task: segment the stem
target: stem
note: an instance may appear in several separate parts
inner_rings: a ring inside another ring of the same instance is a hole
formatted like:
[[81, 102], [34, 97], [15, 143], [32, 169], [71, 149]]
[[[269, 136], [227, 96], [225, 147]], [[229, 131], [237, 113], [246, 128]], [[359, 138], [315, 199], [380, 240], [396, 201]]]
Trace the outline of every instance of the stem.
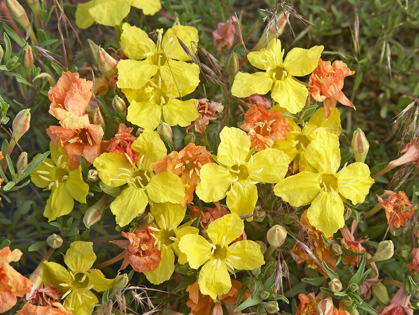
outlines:
[[125, 251], [124, 251], [120, 253], [120, 254], [113, 258], [109, 260], [95, 266], [93, 267], [96, 269], [100, 269], [110, 265], [117, 262], [121, 260], [125, 257]]
[[265, 260], [269, 259], [276, 250], [279, 247], [271, 245], [270, 245], [268, 249], [265, 253]]
[[117, 39], [118, 47], [121, 48], [120, 44], [121, 30], [120, 25], [115, 25], [115, 27], [114, 27], [116, 39]]
[[367, 218], [371, 217], [372, 216], [378, 212], [382, 207], [380, 203], [379, 203], [375, 205], [374, 208], [369, 211], [364, 213], [364, 217]]
[[390, 279], [385, 279], [381, 280], [382, 283], [386, 285], [393, 285], [403, 289], [405, 289], [405, 284], [399, 281]]

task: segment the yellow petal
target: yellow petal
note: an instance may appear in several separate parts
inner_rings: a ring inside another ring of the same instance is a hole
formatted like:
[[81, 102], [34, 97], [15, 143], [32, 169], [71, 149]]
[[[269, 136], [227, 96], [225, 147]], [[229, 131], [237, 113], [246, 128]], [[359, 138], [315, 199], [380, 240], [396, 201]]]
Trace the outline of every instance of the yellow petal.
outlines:
[[151, 64], [146, 60], [142, 61], [128, 60], [120, 60], [117, 65], [118, 73], [118, 79], [117, 86], [120, 88], [137, 89], [141, 89], [150, 79], [153, 76], [157, 73], [158, 69], [156, 65]]
[[157, 285], [162, 283], [170, 279], [174, 271], [175, 267], [174, 263], [175, 261], [175, 257], [173, 252], [171, 248], [162, 247], [161, 254], [161, 260], [159, 264], [155, 270], [149, 271], [144, 272], [148, 280], [153, 284]]
[[96, 269], [93, 269], [88, 275], [89, 281], [89, 285], [93, 285], [93, 289], [98, 292], [102, 292], [108, 289], [112, 288], [113, 282], [114, 284], [115, 279], [107, 279], [100, 270]]
[[85, 3], [79, 3], [77, 7], [75, 15], [76, 21], [75, 21], [77, 26], [81, 29], [85, 29], [89, 27], [94, 24], [95, 20], [90, 14], [88, 10], [94, 6], [94, 1], [92, 0]]
[[207, 203], [212, 202], [218, 201], [224, 198], [231, 184], [230, 172], [225, 168], [221, 166], [214, 163], [207, 163], [201, 168], [200, 175], [201, 180], [196, 189], [196, 193], [201, 200]]
[[163, 106], [163, 119], [168, 125], [173, 126], [178, 125], [184, 127], [189, 126], [199, 115], [197, 109], [197, 105], [198, 101], [193, 99], [185, 101], [180, 100], [176, 99], [170, 99], [168, 103]]
[[212, 242], [216, 245], [222, 245], [224, 246], [229, 244], [236, 239], [241, 236], [244, 230], [244, 223], [237, 214], [232, 213], [223, 216], [217, 219], [210, 223], [207, 229], [207, 233]]
[[172, 248], [178, 257], [178, 260], [179, 264], [186, 264], [187, 262], [187, 255], [180, 251], [179, 246], [179, 242], [182, 238], [184, 236], [190, 234], [198, 234], [199, 232], [198, 228], [183, 225], [175, 231], [175, 236], [178, 241], [176, 241], [172, 244]]
[[237, 128], [231, 127], [224, 127], [220, 134], [220, 138], [221, 142], [218, 148], [217, 159], [218, 162], [226, 166], [232, 166], [237, 164], [241, 164], [247, 162], [247, 158], [250, 150], [250, 144], [251, 142], [249, 136], [243, 131]]
[[140, 60], [145, 59], [148, 55], [156, 53], [156, 45], [143, 30], [137, 27], [129, 25], [128, 23], [124, 23], [122, 28], [121, 41], [121, 47], [124, 53], [128, 58], [136, 60]]
[[153, 15], [157, 13], [161, 9], [161, 5], [160, 0], [131, 0], [131, 5], [137, 8], [142, 9], [144, 14], [147, 15]]
[[182, 61], [178, 61], [169, 59], [164, 66], [160, 66], [160, 74], [162, 79], [167, 87], [171, 87], [167, 92], [167, 94], [171, 94], [177, 97], [182, 97], [187, 95], [193, 92], [199, 84], [200, 81], [199, 78], [200, 69], [196, 64], [188, 63]]
[[[31, 180], [37, 187], [42, 188], [46, 188], [53, 181], [55, 181], [55, 171], [57, 168], [55, 167], [55, 163], [50, 158], [46, 158], [37, 168], [30, 176], [31, 176]], [[37, 154], [34, 158], [34, 159], [41, 155], [42, 154]]]
[[[213, 263], [213, 261], [209, 261], [204, 265], [199, 274], [199, 278], [198, 282], [201, 293], [205, 295], [209, 295], [214, 301], [218, 295], [219, 296], [228, 293], [232, 286], [230, 276], [227, 270], [227, 265], [223, 262], [219, 263]], [[214, 262], [218, 262], [215, 259]]]
[[155, 203], [149, 208], [154, 217], [157, 224], [160, 229], [168, 230], [169, 231], [177, 228], [184, 218], [186, 211], [186, 207], [179, 204], [167, 203]]
[[50, 198], [48, 199], [46, 208], [43, 215], [48, 218], [48, 222], [55, 220], [58, 217], [63, 216], [69, 214], [73, 210], [74, 206], [74, 200], [69, 193], [66, 188], [65, 184], [59, 184], [58, 187], [54, 186], [51, 192]]
[[181, 40], [189, 50], [193, 56], [196, 52], [199, 40], [198, 31], [196, 28], [191, 26], [175, 25], [166, 32], [163, 38], [162, 46], [166, 55], [171, 58], [183, 61], [189, 61], [190, 59], [183, 49], [179, 43], [179, 40]]
[[305, 85], [296, 79], [290, 76], [283, 80], [276, 81], [273, 87], [271, 95], [272, 99], [279, 103], [281, 107], [285, 108], [285, 109], [294, 114], [300, 112], [303, 108], [305, 106], [308, 94], [308, 91]]
[[276, 183], [284, 178], [288, 170], [288, 166], [291, 161], [288, 155], [283, 152], [276, 149], [268, 148], [253, 155], [252, 159], [253, 163], [251, 165], [249, 162], [248, 170], [252, 181], [256, 181], [262, 183]]
[[263, 95], [267, 93], [272, 89], [273, 81], [266, 72], [257, 72], [252, 74], [239, 72], [235, 77], [231, 91], [232, 95], [241, 98], [247, 97], [253, 94], [259, 94]]
[[197, 234], [190, 234], [183, 236], [179, 242], [179, 247], [180, 251], [186, 255], [188, 262], [192, 269], [197, 269], [206, 262], [210, 259], [212, 247], [211, 247], [210, 243], [201, 236]]
[[144, 128], [154, 130], [159, 124], [161, 120], [162, 112], [162, 108], [153, 101], [141, 102], [132, 101], [128, 109], [127, 120], [136, 125]]
[[364, 202], [366, 196], [369, 192], [370, 187], [374, 182], [370, 175], [370, 171], [367, 165], [361, 162], [357, 162], [348, 166], [341, 170], [338, 174], [338, 192], [346, 198], [351, 200], [354, 205]]
[[293, 76], [305, 76], [311, 73], [317, 66], [322, 52], [324, 48], [323, 46], [315, 46], [309, 49], [297, 48], [293, 48], [287, 55], [284, 61], [284, 67], [289, 74]]
[[339, 137], [329, 132], [323, 128], [319, 128], [316, 134], [315, 139], [311, 141], [307, 148], [305, 153], [305, 157], [308, 163], [315, 168], [321, 173], [327, 173], [329, 174], [336, 173], [340, 165], [341, 160], [340, 160]]
[[131, 7], [129, 1], [123, 0], [95, 0], [94, 5], [88, 10], [91, 16], [97, 23], [108, 26], [115, 26], [120, 24], [125, 17], [129, 14]]
[[81, 170], [81, 166], [78, 167], [78, 168], [72, 171], [69, 171], [69, 177], [67, 181], [65, 182], [65, 186], [71, 197], [81, 203], [86, 203], [86, 196], [88, 195], [89, 189], [89, 185], [84, 182], [83, 179]]
[[263, 255], [260, 248], [260, 245], [252, 241], [248, 240], [242, 240], [244, 241], [239, 241], [229, 246], [227, 254], [227, 260], [235, 269], [242, 270], [253, 270], [260, 267], [265, 263]]
[[167, 172], [163, 172], [152, 176], [149, 184], [146, 187], [147, 194], [150, 199], [155, 202], [160, 203], [170, 202], [173, 203], [180, 203], [183, 201], [185, 193], [183, 184], [179, 176]]
[[66, 155], [63, 147], [58, 147], [54, 146], [52, 142], [50, 142], [50, 150], [51, 154], [50, 156], [53, 161], [53, 164], [60, 166], [66, 163], [67, 161], [67, 157]]
[[93, 265], [97, 258], [93, 250], [93, 243], [91, 242], [75, 241], [70, 244], [70, 248], [67, 251], [64, 257], [64, 261], [68, 268], [74, 273], [84, 273], [88, 271]]
[[70, 273], [63, 266], [53, 262], [44, 261], [42, 267], [43, 268], [42, 277], [45, 286], [51, 284], [61, 293], [65, 293], [69, 289], [68, 287], [60, 286], [60, 284], [68, 284], [70, 280]]
[[[100, 179], [107, 185], [113, 187], [118, 187], [123, 185], [127, 183], [127, 179], [131, 177], [134, 170], [128, 160], [124, 155], [117, 153], [103, 153], [98, 157], [96, 158], [93, 164], [96, 169], [98, 170]], [[122, 172], [125, 175], [121, 175]]]
[[[227, 205], [231, 212], [233, 212], [240, 216], [253, 214], [258, 198], [258, 195], [256, 185], [244, 182], [237, 182], [233, 184], [231, 190], [227, 194]], [[249, 218], [248, 221], [252, 221], [252, 218]]]
[[342, 133], [340, 115], [338, 108], [333, 108], [330, 115], [328, 119], [325, 118], [325, 111], [324, 107], [319, 107], [311, 117], [309, 121], [303, 129], [303, 133], [306, 137], [313, 138], [314, 133], [317, 131], [317, 128], [322, 127], [328, 131], [338, 136]]
[[116, 216], [115, 219], [117, 224], [122, 227], [127, 225], [138, 215], [143, 213], [149, 201], [144, 189], [137, 188], [132, 186], [128, 186], [128, 187], [124, 189], [118, 197], [112, 202], [110, 206], [112, 213]]
[[250, 63], [257, 68], [264, 70], [266, 70], [269, 68], [274, 68], [282, 66], [282, 62], [283, 58], [282, 59], [281, 40], [274, 38], [268, 43], [267, 47], [255, 52], [250, 52], [247, 56]]
[[320, 231], [324, 233], [326, 237], [330, 237], [341, 228], [345, 225], [344, 214], [344, 207], [343, 202], [340, 197], [336, 193], [336, 195], [331, 192], [324, 192], [322, 189], [317, 196], [313, 201], [310, 208], [307, 211], [307, 216], [310, 222], [310, 224]]
[[150, 130], [146, 130], [132, 143], [131, 147], [134, 151], [139, 157], [142, 161], [140, 168], [143, 170], [149, 170], [151, 164], [166, 156], [167, 150], [165, 146], [158, 133]]
[[143, 90], [145, 89], [121, 89], [121, 90], [124, 94], [130, 103], [135, 100], [137, 102], [143, 102], [148, 101], [150, 97], [150, 93], [147, 93]]
[[97, 298], [90, 290], [86, 289], [76, 289], [65, 298], [64, 307], [68, 310], [72, 311], [74, 314], [81, 315], [92, 315], [95, 305], [99, 302]]
[[321, 189], [320, 186], [320, 179], [319, 174], [307, 172], [303, 171], [293, 176], [288, 177], [281, 181], [274, 187], [274, 191], [277, 196], [281, 197], [284, 201], [288, 202], [291, 206], [298, 207], [305, 205], [310, 204], [313, 200], [319, 193]]

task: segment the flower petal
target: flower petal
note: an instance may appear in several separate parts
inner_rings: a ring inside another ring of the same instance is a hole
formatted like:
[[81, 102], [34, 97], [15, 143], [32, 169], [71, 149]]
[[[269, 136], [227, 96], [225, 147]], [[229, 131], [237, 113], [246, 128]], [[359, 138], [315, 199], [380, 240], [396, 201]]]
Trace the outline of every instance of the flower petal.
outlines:
[[199, 278], [198, 282], [200, 290], [202, 294], [211, 296], [211, 298], [215, 300], [217, 296], [222, 295], [228, 293], [232, 286], [230, 276], [227, 270], [226, 264], [222, 262], [218, 265], [217, 260], [206, 262], [199, 274]]
[[174, 271], [175, 267], [175, 257], [172, 248], [167, 248], [163, 246], [161, 250], [161, 260], [157, 268], [151, 271], [145, 271], [144, 273], [149, 281], [153, 284], [157, 285], [162, 283], [170, 279]]
[[120, 24], [125, 17], [129, 14], [131, 7], [130, 2], [125, 0], [96, 0], [93, 7], [88, 10], [91, 16], [97, 23], [108, 26], [115, 26]]
[[[122, 32], [120, 40], [121, 42], [121, 47], [125, 55], [130, 59], [136, 60], [140, 60], [145, 59], [148, 55], [156, 53], [156, 47], [155, 43], [151, 40], [146, 32], [139, 28], [134, 26], [129, 25], [128, 23], [124, 23], [122, 27]], [[143, 1], [137, 1], [135, 2], [145, 2]]]
[[217, 219], [210, 223], [207, 229], [207, 233], [213, 244], [218, 245], [225, 243], [222, 245], [227, 245], [236, 239], [241, 236], [244, 230], [244, 223], [237, 214], [231, 213], [233, 214], [228, 214], [221, 217]]
[[72, 311], [74, 314], [81, 315], [92, 315], [95, 305], [99, 302], [95, 294], [93, 294], [90, 290], [84, 289], [76, 289], [67, 296], [64, 303], [64, 307], [68, 310]]
[[307, 148], [305, 152], [305, 157], [308, 163], [312, 166], [322, 174], [327, 173], [329, 174], [336, 173], [340, 165], [341, 160], [340, 153], [339, 144], [339, 140], [338, 136], [329, 132], [325, 128], [320, 128], [316, 134], [315, 139], [311, 141]]
[[351, 200], [354, 205], [364, 202], [366, 196], [369, 192], [370, 187], [374, 182], [370, 175], [370, 171], [367, 165], [360, 162], [355, 163], [351, 164], [343, 169], [338, 173], [338, 192], [346, 198]]
[[129, 186], [124, 189], [118, 197], [112, 202], [110, 206], [112, 213], [116, 216], [115, 219], [117, 224], [122, 227], [127, 225], [138, 215], [143, 213], [146, 207], [149, 202], [149, 199], [146, 194], [144, 190], [136, 187]]
[[62, 265], [52, 262], [44, 261], [42, 267], [43, 269], [42, 278], [45, 286], [51, 284], [61, 293], [65, 293], [68, 289], [68, 287], [60, 286], [60, 284], [67, 284], [70, 280], [70, 273]]
[[84, 273], [88, 271], [93, 265], [97, 258], [93, 250], [93, 242], [75, 241], [70, 244], [70, 247], [67, 251], [64, 257], [64, 261], [70, 270], [74, 273]]
[[247, 56], [250, 63], [257, 68], [264, 70], [266, 70], [269, 68], [275, 68], [283, 65], [283, 60], [281, 42], [279, 39], [274, 38], [268, 43], [267, 47], [262, 49], [258, 51], [250, 52]]
[[176, 99], [170, 99], [168, 103], [162, 107], [163, 113], [163, 119], [168, 125], [173, 126], [178, 125], [184, 127], [189, 126], [199, 115], [197, 109], [197, 105], [198, 101], [193, 99], [185, 101], [180, 100]]
[[324, 107], [321, 107], [315, 111], [315, 112], [311, 117], [309, 121], [303, 129], [304, 135], [311, 138], [314, 138], [314, 134], [319, 127], [323, 127], [328, 131], [338, 136], [340, 135], [342, 131], [341, 126], [340, 113], [337, 108], [332, 109], [330, 116], [326, 120], [325, 115], [325, 111]]
[[159, 227], [165, 230], [171, 230], [176, 229], [183, 220], [185, 216], [186, 211], [186, 207], [179, 204], [167, 203], [154, 203], [150, 208], [151, 213], [154, 217], [156, 222]]
[[253, 155], [252, 158], [253, 162], [248, 168], [249, 173], [252, 181], [257, 181], [263, 183], [276, 183], [285, 177], [288, 170], [288, 166], [291, 161], [288, 155], [283, 152], [276, 149], [272, 149], [268, 148]]
[[[244, 182], [237, 182], [233, 184], [231, 190], [227, 194], [227, 205], [231, 212], [233, 212], [240, 216], [253, 214], [258, 198], [258, 195], [256, 185]], [[251, 217], [246, 220], [250, 221], [254, 218]]]
[[201, 236], [197, 234], [189, 234], [184, 236], [183, 236], [179, 242], [179, 247], [180, 251], [186, 255], [189, 264], [191, 268], [198, 269], [202, 265], [209, 260], [212, 254], [211, 253], [212, 248], [209, 242]]
[[182, 47], [179, 42], [180, 40], [188, 48], [192, 55], [196, 52], [199, 40], [198, 31], [196, 28], [191, 26], [176, 25], [166, 31], [163, 38], [162, 45], [164, 51], [167, 56], [171, 58], [183, 61], [189, 61], [190, 59]]
[[124, 155], [117, 153], [104, 153], [94, 160], [93, 166], [98, 170], [100, 179], [107, 185], [111, 187], [118, 187], [124, 185], [131, 176], [134, 170], [128, 160]]
[[131, 0], [131, 5], [135, 7], [143, 10], [143, 14], [148, 15], [155, 15], [161, 9], [161, 5], [160, 0], [150, 0], [146, 1], [142, 0]]
[[159, 124], [161, 120], [162, 115], [162, 111], [161, 107], [152, 101], [141, 102], [137, 102], [133, 100], [128, 108], [127, 120], [136, 125], [144, 128], [145, 129], [149, 129], [154, 130]]
[[226, 166], [232, 166], [237, 164], [241, 164], [247, 162], [247, 158], [250, 150], [251, 141], [248, 135], [243, 131], [237, 128], [229, 127], [224, 127], [220, 134], [220, 138], [221, 142], [218, 148], [217, 159], [218, 162]]
[[289, 77], [284, 80], [276, 81], [272, 89], [271, 95], [272, 99], [279, 103], [281, 107], [285, 108], [285, 109], [294, 114], [300, 112], [303, 108], [305, 106], [308, 94], [308, 91], [305, 85], [293, 77]]
[[76, 25], [81, 29], [85, 29], [93, 25], [95, 21], [95, 20], [91, 15], [89, 11], [89, 9], [93, 7], [95, 2], [96, 1], [92, 0], [85, 3], [80, 3], [77, 5], [76, 14], [75, 12]]
[[93, 285], [93, 289], [98, 292], [102, 292], [108, 289], [112, 288], [113, 282], [114, 284], [115, 279], [107, 279], [99, 269], [93, 269], [88, 275], [89, 281], [89, 285]]
[[173, 60], [172, 59], [167, 61], [165, 65], [160, 67], [160, 73], [161, 77], [165, 84], [168, 89], [168, 93], [166, 94], [171, 94], [177, 97], [182, 97], [187, 95], [193, 92], [199, 84], [200, 81], [199, 78], [200, 69], [196, 64]]
[[147, 194], [150, 199], [155, 202], [160, 203], [170, 202], [173, 203], [180, 203], [183, 201], [185, 194], [183, 183], [179, 177], [171, 173], [166, 172], [162, 172], [153, 176], [150, 181], [150, 182], [146, 187]]
[[178, 257], [178, 260], [179, 264], [185, 264], [187, 263], [187, 259], [186, 255], [182, 252], [180, 251], [179, 246], [179, 242], [182, 238], [184, 236], [190, 234], [198, 234], [199, 230], [198, 229], [194, 227], [188, 226], [187, 227], [186, 224], [177, 229], [175, 232], [175, 235], [178, 240], [172, 244], [172, 248]]
[[48, 218], [48, 222], [55, 220], [58, 217], [70, 214], [74, 207], [74, 200], [69, 193], [66, 188], [65, 184], [60, 183], [57, 188], [55, 185], [52, 190], [45, 209], [43, 215]]
[[231, 184], [231, 180], [229, 170], [215, 163], [207, 163], [201, 168], [200, 175], [201, 180], [196, 189], [196, 193], [201, 200], [207, 203], [212, 202], [218, 201], [224, 198]]
[[81, 203], [86, 203], [86, 196], [88, 195], [89, 189], [89, 185], [84, 182], [83, 179], [81, 170], [81, 166], [78, 167], [78, 168], [72, 171], [69, 171], [69, 177], [65, 184], [65, 186], [71, 197]]
[[[260, 267], [265, 263], [263, 255], [260, 248], [260, 245], [253, 241], [247, 240], [243, 240], [232, 244], [228, 249], [227, 258], [228, 262], [236, 269], [241, 270], [253, 270]], [[229, 258], [229, 256], [233, 256], [235, 258]]]
[[156, 162], [162, 158], [166, 156], [167, 150], [164, 143], [157, 132], [149, 130], [145, 130], [132, 144], [131, 147], [138, 156], [141, 161], [142, 158], [142, 162], [140, 166], [141, 170], [150, 170], [152, 163]]
[[[31, 172], [31, 180], [36, 186], [40, 188], [44, 188], [48, 187], [49, 184], [55, 180], [55, 172], [56, 168], [51, 158], [46, 158], [37, 168], [32, 174]], [[34, 159], [41, 155], [42, 154], [37, 154], [34, 158]], [[49, 174], [44, 174], [47, 172]]]
[[142, 61], [128, 60], [120, 60], [117, 65], [118, 73], [118, 79], [117, 86], [120, 88], [137, 89], [141, 89], [147, 82], [153, 76], [157, 73], [158, 69], [156, 65], [151, 64], [146, 60]]
[[297, 48], [293, 48], [287, 55], [284, 61], [284, 67], [290, 75], [295, 76], [305, 76], [311, 73], [317, 66], [322, 52], [324, 48], [323, 46], [314, 46], [309, 49]]
[[267, 93], [272, 89], [273, 81], [266, 72], [257, 72], [252, 74], [239, 72], [235, 77], [231, 91], [232, 95], [241, 98], [247, 97], [253, 94], [258, 94], [263, 95]]

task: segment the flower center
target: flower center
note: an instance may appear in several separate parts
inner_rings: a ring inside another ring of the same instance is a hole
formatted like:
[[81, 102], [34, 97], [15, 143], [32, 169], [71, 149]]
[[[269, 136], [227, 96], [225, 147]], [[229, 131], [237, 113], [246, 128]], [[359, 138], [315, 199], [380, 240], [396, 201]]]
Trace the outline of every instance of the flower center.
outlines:
[[69, 176], [69, 173], [67, 169], [63, 168], [60, 168], [56, 170], [55, 175], [56, 180], [60, 183], [66, 182]]
[[233, 165], [230, 169], [230, 173], [232, 177], [236, 180], [242, 181], [247, 179], [249, 177], [249, 173], [247, 168], [245, 165], [241, 165], [235, 164], [237, 165]]
[[310, 142], [308, 138], [306, 136], [302, 135], [298, 135], [296, 138], [297, 143], [296, 147], [298, 151], [306, 149]]
[[151, 63], [157, 66], [161, 66], [165, 64], [167, 60], [167, 58], [163, 52], [158, 52], [149, 57], [151, 59], [149, 59]]
[[132, 181], [131, 183], [137, 188], [143, 188], [147, 186], [150, 180], [152, 175], [150, 171], [136, 170], [132, 175]]
[[322, 187], [324, 191], [328, 192], [333, 191], [337, 192], [337, 179], [335, 175], [333, 174], [324, 174], [322, 175], [321, 176], [321, 187]]
[[172, 230], [161, 230], [158, 237], [163, 245], [169, 246], [174, 243], [174, 242], [176, 239], [176, 235], [174, 231]]
[[275, 80], [285, 80], [288, 76], [288, 72], [284, 69], [286, 68], [281, 67], [277, 67], [270, 70], [269, 73], [270, 77]]
[[217, 259], [222, 260], [222, 261], [226, 259], [227, 255], [227, 247], [223, 246], [223, 247], [220, 245], [216, 245], [216, 247], [213, 254], [214, 258]]
[[72, 280], [71, 287], [75, 289], [86, 288], [88, 287], [89, 283], [89, 279], [86, 274], [82, 273], [76, 273], [75, 275], [74, 273]]

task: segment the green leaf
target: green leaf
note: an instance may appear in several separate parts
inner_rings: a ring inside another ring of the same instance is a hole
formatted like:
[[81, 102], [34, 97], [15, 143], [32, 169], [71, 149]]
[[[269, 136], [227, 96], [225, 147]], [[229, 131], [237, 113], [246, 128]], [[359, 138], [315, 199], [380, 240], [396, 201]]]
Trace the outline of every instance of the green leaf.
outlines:
[[30, 246], [28, 249], [29, 252], [37, 251], [41, 249], [42, 248], [47, 246], [47, 242], [45, 241], [40, 241], [42, 242], [38, 242]]
[[367, 303], [365, 301], [363, 302], [362, 303], [358, 305], [358, 309], [359, 308], [371, 314], [378, 315], [379, 313], [372, 307]]
[[339, 275], [329, 268], [327, 264], [323, 261], [322, 263], [325, 270], [327, 274], [331, 280], [336, 279], [340, 280], [339, 279]]
[[8, 191], [12, 189], [16, 184], [14, 181], [10, 181], [3, 187], [3, 191]]
[[252, 306], [257, 305], [262, 302], [262, 299], [258, 293], [257, 295], [253, 295], [241, 304], [233, 311], [238, 312], [239, 312], [247, 308]]
[[311, 278], [304, 278], [301, 280], [302, 282], [310, 284], [314, 286], [320, 286], [324, 283], [325, 279], [323, 276], [319, 276], [321, 277]]
[[7, 246], [10, 246], [11, 243], [10, 240], [7, 239], [3, 240], [0, 244], [0, 249], [2, 249]]
[[363, 277], [364, 272], [366, 264], [366, 258], [365, 253], [362, 258], [361, 262], [357, 271], [350, 279], [348, 284], [354, 283], [358, 285], [362, 284], [360, 282]]
[[51, 62], [51, 66], [56, 72], [60, 77], [62, 73], [63, 72], [63, 68], [61, 66], [54, 62]]
[[12, 55], [12, 49], [11, 42], [9, 37], [5, 32], [3, 36], [3, 37], [5, 44], [4, 62], [5, 63], [7, 63]]
[[8, 110], [10, 107], [10, 105], [4, 101], [4, 100], [0, 94], [0, 110], [1, 120], [1, 124], [7, 124], [10, 119], [7, 115]]
[[9, 155], [8, 154], [5, 156], [7, 163], [7, 167], [12, 177], [12, 180], [15, 181], [17, 180], [16, 172], [12, 161]]
[[317, 105], [312, 105], [305, 108], [303, 109], [300, 115], [300, 119], [304, 121], [308, 120], [313, 114], [319, 106]]
[[18, 178], [17, 181], [17, 183], [21, 181], [31, 174], [34, 170], [35, 171], [38, 166], [47, 158], [50, 153], [51, 152], [47, 151], [31, 161], [22, 173]]
[[4, 29], [9, 36], [21, 47], [22, 47], [27, 43], [18, 35], [17, 35], [15, 31], [5, 23], [3, 23], [3, 25]]

